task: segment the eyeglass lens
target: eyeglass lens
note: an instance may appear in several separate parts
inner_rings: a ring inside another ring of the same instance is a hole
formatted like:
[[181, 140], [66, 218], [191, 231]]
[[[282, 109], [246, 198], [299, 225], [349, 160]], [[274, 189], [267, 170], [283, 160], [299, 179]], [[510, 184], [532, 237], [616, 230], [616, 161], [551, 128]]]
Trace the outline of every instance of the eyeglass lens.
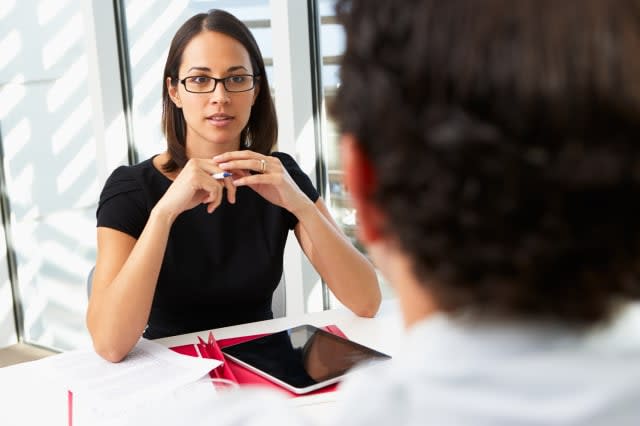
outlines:
[[229, 92], [238, 92], [247, 91], [253, 88], [254, 84], [254, 77], [250, 75], [236, 75], [220, 79], [206, 76], [198, 76], [186, 77], [182, 81], [187, 91], [197, 93], [202, 93], [213, 92], [219, 82], [223, 83], [225, 89]]

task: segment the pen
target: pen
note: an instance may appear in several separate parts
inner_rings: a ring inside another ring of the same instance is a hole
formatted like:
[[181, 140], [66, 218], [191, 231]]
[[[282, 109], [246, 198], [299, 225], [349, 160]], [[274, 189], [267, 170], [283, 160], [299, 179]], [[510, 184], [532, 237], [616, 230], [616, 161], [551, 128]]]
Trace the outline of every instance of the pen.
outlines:
[[220, 173], [215, 173], [211, 175], [214, 179], [222, 179], [228, 177], [232, 175], [232, 173], [228, 172], [218, 172]]

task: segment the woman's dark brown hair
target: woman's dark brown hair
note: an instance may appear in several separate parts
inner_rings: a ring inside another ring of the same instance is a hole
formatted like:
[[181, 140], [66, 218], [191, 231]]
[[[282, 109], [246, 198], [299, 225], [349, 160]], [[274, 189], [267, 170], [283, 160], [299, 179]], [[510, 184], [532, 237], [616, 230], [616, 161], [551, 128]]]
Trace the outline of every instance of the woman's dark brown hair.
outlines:
[[225, 34], [237, 40], [242, 44], [249, 54], [254, 74], [258, 76], [259, 93], [253, 106], [249, 121], [241, 135], [241, 149], [249, 148], [262, 154], [268, 154], [273, 148], [277, 140], [277, 119], [274, 105], [272, 100], [264, 62], [258, 46], [252, 34], [245, 24], [227, 12], [213, 9], [207, 13], [197, 14], [189, 19], [178, 29], [171, 43], [163, 74], [162, 108], [162, 129], [167, 142], [170, 159], [163, 166], [164, 170], [168, 172], [178, 170], [184, 166], [188, 159], [186, 155], [186, 125], [182, 110], [175, 105], [170, 98], [166, 84], [166, 79], [170, 77], [173, 85], [178, 85], [178, 73], [182, 60], [183, 53], [187, 45], [195, 36], [203, 31], [213, 31]]
[[430, 0], [386, 1], [342, 0], [336, 8], [347, 35], [340, 86], [331, 110], [342, 131], [354, 134], [375, 168], [376, 186], [372, 199], [388, 218], [388, 229], [412, 260], [414, 271], [445, 312], [459, 312], [469, 308], [488, 315], [527, 318], [549, 318], [586, 326], [609, 318], [618, 305], [640, 297], [640, 2], [636, 0]]

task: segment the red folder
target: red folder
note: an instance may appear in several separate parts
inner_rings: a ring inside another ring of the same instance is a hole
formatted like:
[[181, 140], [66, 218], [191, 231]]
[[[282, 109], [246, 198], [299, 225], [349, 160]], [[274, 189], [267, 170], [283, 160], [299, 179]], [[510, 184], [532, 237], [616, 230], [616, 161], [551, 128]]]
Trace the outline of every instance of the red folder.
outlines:
[[[211, 332], [209, 334], [207, 343], [199, 337], [199, 343], [180, 346], [169, 348], [179, 353], [192, 356], [200, 356], [217, 359], [223, 361], [222, 365], [213, 370], [209, 373], [212, 378], [225, 378], [241, 385], [259, 385], [277, 389], [292, 397], [302, 396], [292, 392], [269, 380], [249, 370], [224, 356], [220, 349], [228, 346], [257, 338], [266, 335], [262, 334], [233, 338], [223, 339], [216, 341]], [[346, 337], [342, 331], [335, 325], [329, 325], [321, 328], [327, 331], [342, 337]], [[334, 391], [337, 387], [337, 383], [306, 394], [304, 395], [310, 395]]]
[[[303, 396], [291, 392], [275, 383], [268, 380], [248, 370], [244, 367], [225, 357], [220, 349], [235, 344], [250, 340], [266, 335], [269, 333], [233, 338], [223, 339], [216, 341], [211, 332], [206, 342], [199, 337], [199, 343], [173, 347], [169, 348], [178, 353], [197, 357], [199, 356], [221, 360], [223, 364], [213, 370], [208, 374], [213, 378], [225, 378], [241, 385], [255, 385], [264, 386], [277, 389], [292, 397]], [[68, 391], [67, 400], [68, 422], [68, 426], [73, 426], [73, 395], [72, 391]], [[328, 325], [321, 328], [336, 335], [346, 338], [345, 334], [335, 325]], [[334, 384], [303, 395], [310, 395], [335, 391], [338, 384]]]

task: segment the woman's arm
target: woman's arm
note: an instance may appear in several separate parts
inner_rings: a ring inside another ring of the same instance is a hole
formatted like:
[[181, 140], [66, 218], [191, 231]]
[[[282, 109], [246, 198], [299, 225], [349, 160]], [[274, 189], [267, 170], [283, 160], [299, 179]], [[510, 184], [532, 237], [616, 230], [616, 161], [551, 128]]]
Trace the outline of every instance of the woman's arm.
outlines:
[[380, 306], [381, 294], [373, 265], [350, 243], [331, 216], [324, 202], [320, 199], [314, 203], [308, 197], [297, 185], [279, 159], [273, 156], [266, 156], [247, 150], [225, 153], [214, 158], [222, 169], [233, 172], [235, 186], [248, 186], [270, 202], [285, 208], [297, 217], [299, 222], [294, 229], [303, 250], [313, 265], [340, 301], [355, 313], [362, 316], [374, 316]]
[[96, 352], [109, 361], [118, 362], [126, 356], [141, 336], [147, 324], [159, 274], [172, 224], [179, 214], [202, 203], [207, 204], [210, 213], [220, 204], [223, 194], [223, 185], [227, 187], [227, 196], [230, 202], [235, 202], [235, 188], [230, 181], [219, 182], [210, 175], [221, 170], [210, 160], [192, 160], [188, 162], [167, 191], [152, 210], [143, 230], [138, 239], [119, 231], [104, 227], [97, 227], [97, 256], [91, 295], [87, 312], [87, 324]]
[[141, 336], [147, 324], [152, 302], [172, 220], [154, 210], [138, 240], [125, 233], [113, 229], [102, 227], [97, 227], [97, 256], [92, 289], [87, 312], [87, 326], [91, 335], [96, 352], [104, 358], [112, 362], [118, 362], [126, 356]]
[[295, 233], [303, 250], [339, 301], [359, 316], [372, 317], [377, 313], [381, 300], [381, 294], [376, 274], [372, 265], [353, 245], [343, 233], [331, 216], [323, 200], [320, 198], [313, 204], [310, 199], [308, 204], [294, 213], [299, 221], [295, 228]]

